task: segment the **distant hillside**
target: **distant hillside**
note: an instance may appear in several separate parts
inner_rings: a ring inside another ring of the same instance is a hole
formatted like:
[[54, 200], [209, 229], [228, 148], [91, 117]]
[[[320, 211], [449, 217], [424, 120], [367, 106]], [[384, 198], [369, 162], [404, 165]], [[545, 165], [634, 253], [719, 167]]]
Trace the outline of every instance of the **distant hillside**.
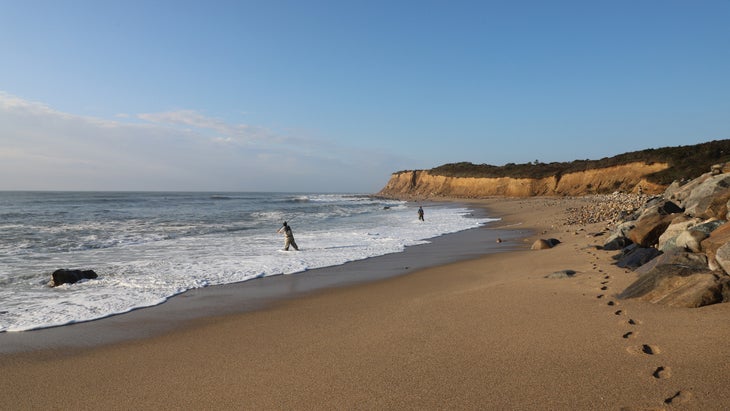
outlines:
[[495, 166], [487, 164], [475, 164], [467, 162], [446, 164], [430, 169], [428, 174], [449, 177], [496, 178], [503, 177], [539, 179], [554, 176], [559, 179], [562, 175], [566, 174], [606, 168], [640, 162], [647, 164], [660, 163], [669, 163], [669, 168], [647, 175], [646, 180], [661, 185], [667, 185], [675, 180], [695, 178], [709, 170], [711, 165], [719, 163], [730, 162], [730, 140], [719, 140], [695, 145], [649, 149], [622, 154], [613, 157], [596, 160], [577, 160], [570, 162], [562, 162], [544, 163], [538, 162], [522, 164], [509, 163], [503, 166]]

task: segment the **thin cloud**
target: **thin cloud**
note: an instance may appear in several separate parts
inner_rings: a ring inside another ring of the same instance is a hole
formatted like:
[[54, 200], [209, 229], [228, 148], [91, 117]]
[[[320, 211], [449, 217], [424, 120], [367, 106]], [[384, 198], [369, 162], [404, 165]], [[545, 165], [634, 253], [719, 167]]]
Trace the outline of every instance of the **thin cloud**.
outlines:
[[174, 127], [181, 127], [184, 129], [197, 131], [203, 134], [213, 134], [218, 142], [228, 142], [249, 143], [257, 140], [280, 141], [284, 140], [265, 129], [244, 124], [230, 124], [221, 119], [206, 116], [194, 110], [177, 110], [157, 113], [145, 113], [136, 115], [138, 118], [154, 124], [159, 124]]
[[396, 163], [393, 157], [319, 140], [279, 135], [261, 127], [231, 123], [190, 110], [132, 115], [127, 118], [117, 116], [112, 120], [74, 115], [56, 110], [43, 103], [34, 102], [0, 92], [0, 174], [13, 177], [0, 179], [0, 190], [166, 190], [259, 191], [330, 191], [369, 192], [382, 186]]

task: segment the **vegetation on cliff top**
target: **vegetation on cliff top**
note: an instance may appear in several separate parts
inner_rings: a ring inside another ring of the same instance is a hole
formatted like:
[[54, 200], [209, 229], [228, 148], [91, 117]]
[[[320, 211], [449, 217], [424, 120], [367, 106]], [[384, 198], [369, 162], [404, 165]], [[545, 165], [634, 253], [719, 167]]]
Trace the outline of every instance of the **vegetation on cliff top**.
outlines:
[[693, 179], [708, 171], [713, 164], [730, 162], [730, 140], [719, 140], [693, 145], [641, 150], [598, 160], [577, 160], [570, 162], [563, 162], [543, 163], [539, 161], [523, 164], [509, 163], [503, 166], [495, 166], [487, 164], [475, 164], [468, 162], [452, 163], [439, 166], [429, 170], [430, 174], [452, 177], [473, 177], [490, 178], [501, 177], [524, 178], [542, 178], [595, 169], [605, 168], [638, 162], [649, 164], [656, 163], [669, 163], [669, 168], [647, 176], [648, 180], [661, 185], [669, 185], [673, 180]]

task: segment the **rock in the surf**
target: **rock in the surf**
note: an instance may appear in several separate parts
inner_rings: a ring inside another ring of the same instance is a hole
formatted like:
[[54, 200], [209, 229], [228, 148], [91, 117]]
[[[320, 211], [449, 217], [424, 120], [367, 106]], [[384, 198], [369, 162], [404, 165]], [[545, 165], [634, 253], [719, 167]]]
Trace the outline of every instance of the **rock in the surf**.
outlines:
[[75, 283], [81, 280], [88, 279], [95, 279], [99, 276], [92, 270], [80, 270], [58, 269], [52, 273], [52, 277], [51, 286], [53, 287], [68, 283], [70, 284]]

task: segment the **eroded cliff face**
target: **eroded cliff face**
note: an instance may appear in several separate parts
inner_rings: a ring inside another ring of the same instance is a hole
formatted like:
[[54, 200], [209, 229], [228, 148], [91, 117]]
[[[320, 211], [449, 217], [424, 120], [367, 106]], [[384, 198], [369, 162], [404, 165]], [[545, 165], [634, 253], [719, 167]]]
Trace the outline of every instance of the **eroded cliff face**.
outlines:
[[559, 178], [555, 176], [540, 179], [503, 177], [494, 178], [450, 177], [430, 174], [427, 170], [406, 171], [392, 174], [388, 183], [377, 195], [385, 197], [400, 198], [435, 198], [442, 197], [465, 198], [477, 198], [491, 196], [508, 196], [512, 197], [531, 196], [572, 196], [619, 191], [626, 192], [637, 192], [640, 186], [644, 193], [653, 194], [662, 192], [666, 187], [647, 182], [646, 175], [666, 169], [669, 165], [665, 163], [646, 164], [642, 163], [631, 163], [625, 165], [565, 174]]

